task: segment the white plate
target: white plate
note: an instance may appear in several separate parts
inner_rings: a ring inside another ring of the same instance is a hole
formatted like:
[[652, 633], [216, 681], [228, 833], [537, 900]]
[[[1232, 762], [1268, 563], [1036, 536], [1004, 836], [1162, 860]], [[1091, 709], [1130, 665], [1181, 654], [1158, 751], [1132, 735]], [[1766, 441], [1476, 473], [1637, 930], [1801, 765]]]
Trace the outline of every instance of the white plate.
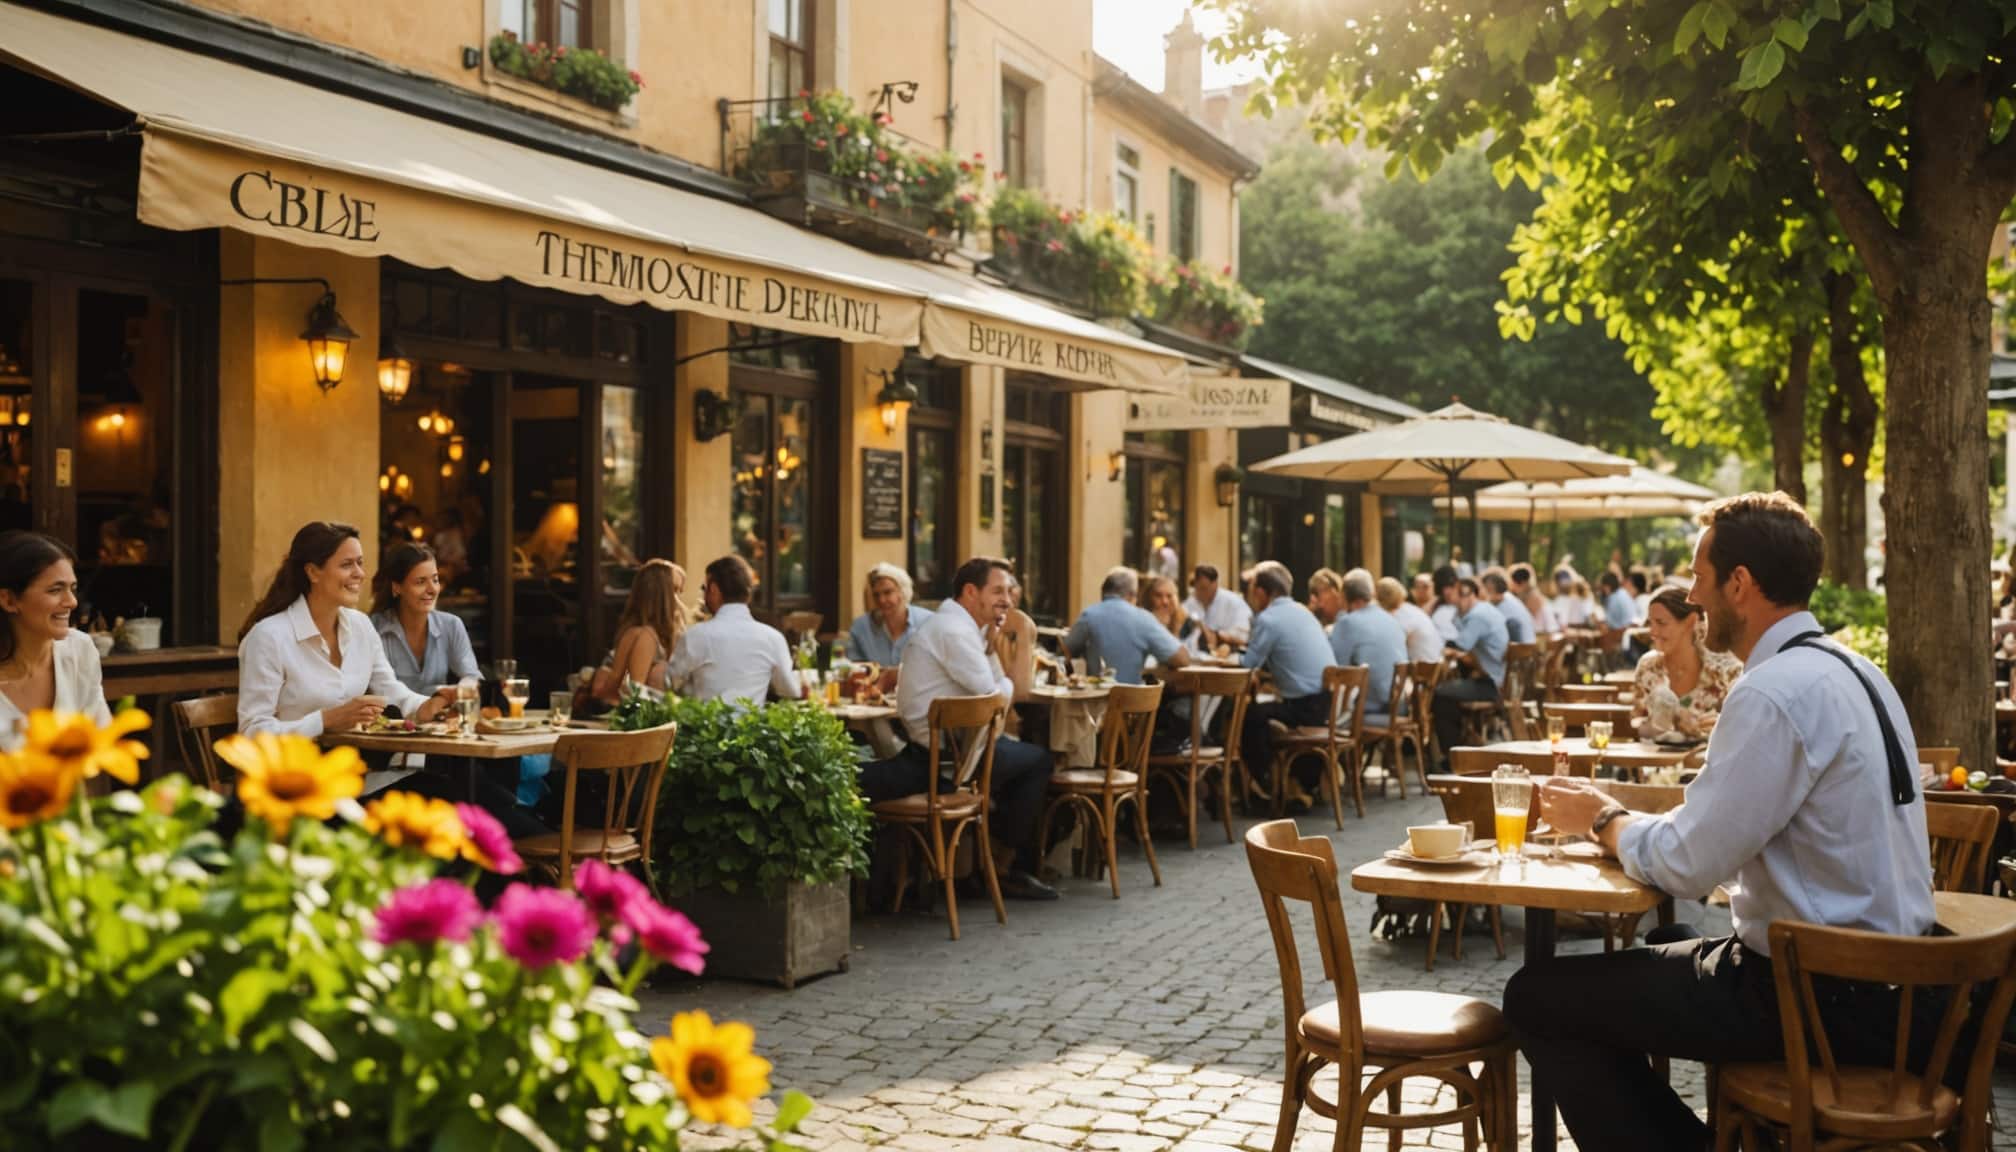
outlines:
[[1404, 848], [1388, 849], [1383, 855], [1385, 859], [1392, 862], [1410, 865], [1432, 867], [1472, 867], [1493, 862], [1489, 851], [1470, 850], [1446, 857], [1421, 857]]

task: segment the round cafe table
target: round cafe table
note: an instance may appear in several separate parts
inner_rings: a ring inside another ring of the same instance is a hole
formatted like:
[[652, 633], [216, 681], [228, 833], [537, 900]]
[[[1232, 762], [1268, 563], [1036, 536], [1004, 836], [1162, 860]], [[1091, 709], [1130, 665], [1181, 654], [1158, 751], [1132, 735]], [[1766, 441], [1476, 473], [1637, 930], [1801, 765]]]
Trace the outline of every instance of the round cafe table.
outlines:
[[[1600, 754], [1602, 763], [1614, 767], [1625, 767], [1640, 772], [1647, 768], [1690, 765], [1696, 763], [1695, 757], [1705, 746], [1673, 748], [1636, 740], [1616, 740]], [[1481, 751], [1524, 760], [1551, 758], [1553, 745], [1544, 739], [1504, 742], [1484, 746]], [[1592, 769], [1598, 758], [1598, 752], [1584, 736], [1563, 739], [1561, 746], [1577, 770]]]
[[1097, 735], [1110, 691], [1106, 685], [1075, 687], [1037, 684], [1030, 691], [1031, 699], [1050, 706], [1049, 746], [1066, 768], [1086, 768], [1097, 763]]

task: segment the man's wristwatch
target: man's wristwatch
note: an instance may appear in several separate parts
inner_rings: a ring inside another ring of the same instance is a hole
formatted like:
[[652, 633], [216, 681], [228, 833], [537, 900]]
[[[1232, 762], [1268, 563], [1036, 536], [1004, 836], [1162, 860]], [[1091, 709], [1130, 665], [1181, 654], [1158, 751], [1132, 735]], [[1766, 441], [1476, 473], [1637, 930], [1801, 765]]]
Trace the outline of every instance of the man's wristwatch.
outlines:
[[1600, 811], [1592, 822], [1589, 837], [1600, 842], [1601, 836], [1606, 827], [1619, 817], [1627, 813], [1628, 809], [1621, 805], [1614, 804]]

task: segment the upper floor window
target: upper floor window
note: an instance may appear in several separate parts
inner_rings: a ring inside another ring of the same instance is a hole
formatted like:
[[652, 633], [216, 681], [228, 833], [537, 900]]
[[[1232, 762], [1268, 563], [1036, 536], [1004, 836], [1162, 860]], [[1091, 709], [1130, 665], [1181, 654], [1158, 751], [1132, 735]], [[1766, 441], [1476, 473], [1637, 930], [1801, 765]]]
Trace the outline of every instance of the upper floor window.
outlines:
[[772, 99], [786, 99], [814, 86], [813, 54], [814, 0], [768, 0], [768, 67], [766, 96]]
[[1172, 257], [1179, 262], [1187, 263], [1197, 259], [1200, 247], [1200, 228], [1201, 218], [1198, 187], [1195, 181], [1172, 167], [1170, 174], [1169, 244]]
[[[506, 0], [506, 28], [528, 41], [572, 48], [600, 48], [593, 23], [593, 0]], [[518, 23], [514, 28], [509, 17], [518, 16]]]
[[1140, 156], [1138, 150], [1124, 143], [1116, 143], [1114, 178], [1114, 197], [1113, 210], [1128, 219], [1138, 221], [1140, 205]]
[[1002, 169], [1009, 184], [1026, 187], [1029, 183], [1028, 148], [1030, 93], [1028, 86], [1004, 76], [1001, 87], [1001, 151], [1003, 159]]

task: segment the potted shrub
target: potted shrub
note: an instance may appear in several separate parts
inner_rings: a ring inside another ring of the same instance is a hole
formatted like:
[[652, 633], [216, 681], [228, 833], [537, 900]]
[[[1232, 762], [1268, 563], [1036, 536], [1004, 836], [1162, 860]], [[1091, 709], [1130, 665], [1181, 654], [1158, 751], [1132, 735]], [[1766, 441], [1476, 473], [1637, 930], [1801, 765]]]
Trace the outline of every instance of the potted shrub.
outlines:
[[1218, 271], [1194, 263], [1174, 264], [1157, 270], [1148, 283], [1150, 320], [1205, 342], [1234, 350], [1243, 349], [1253, 329], [1262, 323], [1263, 302], [1244, 288], [1233, 275], [1229, 265]]
[[619, 111], [644, 87], [642, 76], [594, 50], [521, 41], [515, 33], [507, 31], [493, 37], [489, 45], [489, 60], [497, 71], [561, 93], [609, 111]]
[[865, 871], [873, 823], [856, 788], [854, 749], [840, 721], [809, 702], [780, 702], [763, 708], [688, 699], [654, 702], [632, 697], [618, 706], [611, 724], [625, 730], [673, 721], [679, 725], [659, 803], [654, 840], [654, 878], [708, 936], [710, 972], [773, 981], [789, 988], [805, 977], [846, 968], [850, 946], [850, 877]]
[[[673, 1035], [647, 1041], [632, 1025], [635, 985], [659, 959], [697, 971], [707, 947], [687, 919], [653, 901], [638, 882], [593, 865], [582, 873], [581, 895], [512, 883], [486, 912], [471, 888], [482, 874], [520, 869], [504, 829], [479, 809], [396, 792], [358, 807], [364, 765], [352, 749], [321, 752], [305, 737], [227, 737], [217, 751], [237, 769], [243, 827], [219, 828], [221, 798], [174, 775], [137, 790], [87, 798], [84, 780], [102, 772], [132, 782], [143, 747], [124, 738], [147, 721], [131, 712], [97, 732], [88, 718], [35, 714], [22, 752], [0, 756], [0, 1111], [11, 1148], [221, 1150], [328, 1148], [674, 1148], [688, 1119], [750, 1127], [750, 1101], [768, 1091], [769, 1063], [751, 1052], [749, 1029], [689, 1013], [673, 1021]], [[789, 1094], [759, 1146], [802, 1121], [810, 1101]], [[637, 942], [637, 960], [618, 968], [616, 937]], [[440, 871], [459, 858], [470, 868], [461, 879]], [[690, 1076], [705, 1061], [725, 1075]]]
[[1150, 249], [1129, 220], [1110, 213], [1077, 213], [1056, 206], [1034, 190], [1018, 187], [1003, 187], [989, 206], [989, 222], [995, 250], [989, 268], [1018, 287], [1058, 298], [1101, 317], [1127, 317], [1140, 312], [1144, 304], [1145, 272], [1152, 260]]

